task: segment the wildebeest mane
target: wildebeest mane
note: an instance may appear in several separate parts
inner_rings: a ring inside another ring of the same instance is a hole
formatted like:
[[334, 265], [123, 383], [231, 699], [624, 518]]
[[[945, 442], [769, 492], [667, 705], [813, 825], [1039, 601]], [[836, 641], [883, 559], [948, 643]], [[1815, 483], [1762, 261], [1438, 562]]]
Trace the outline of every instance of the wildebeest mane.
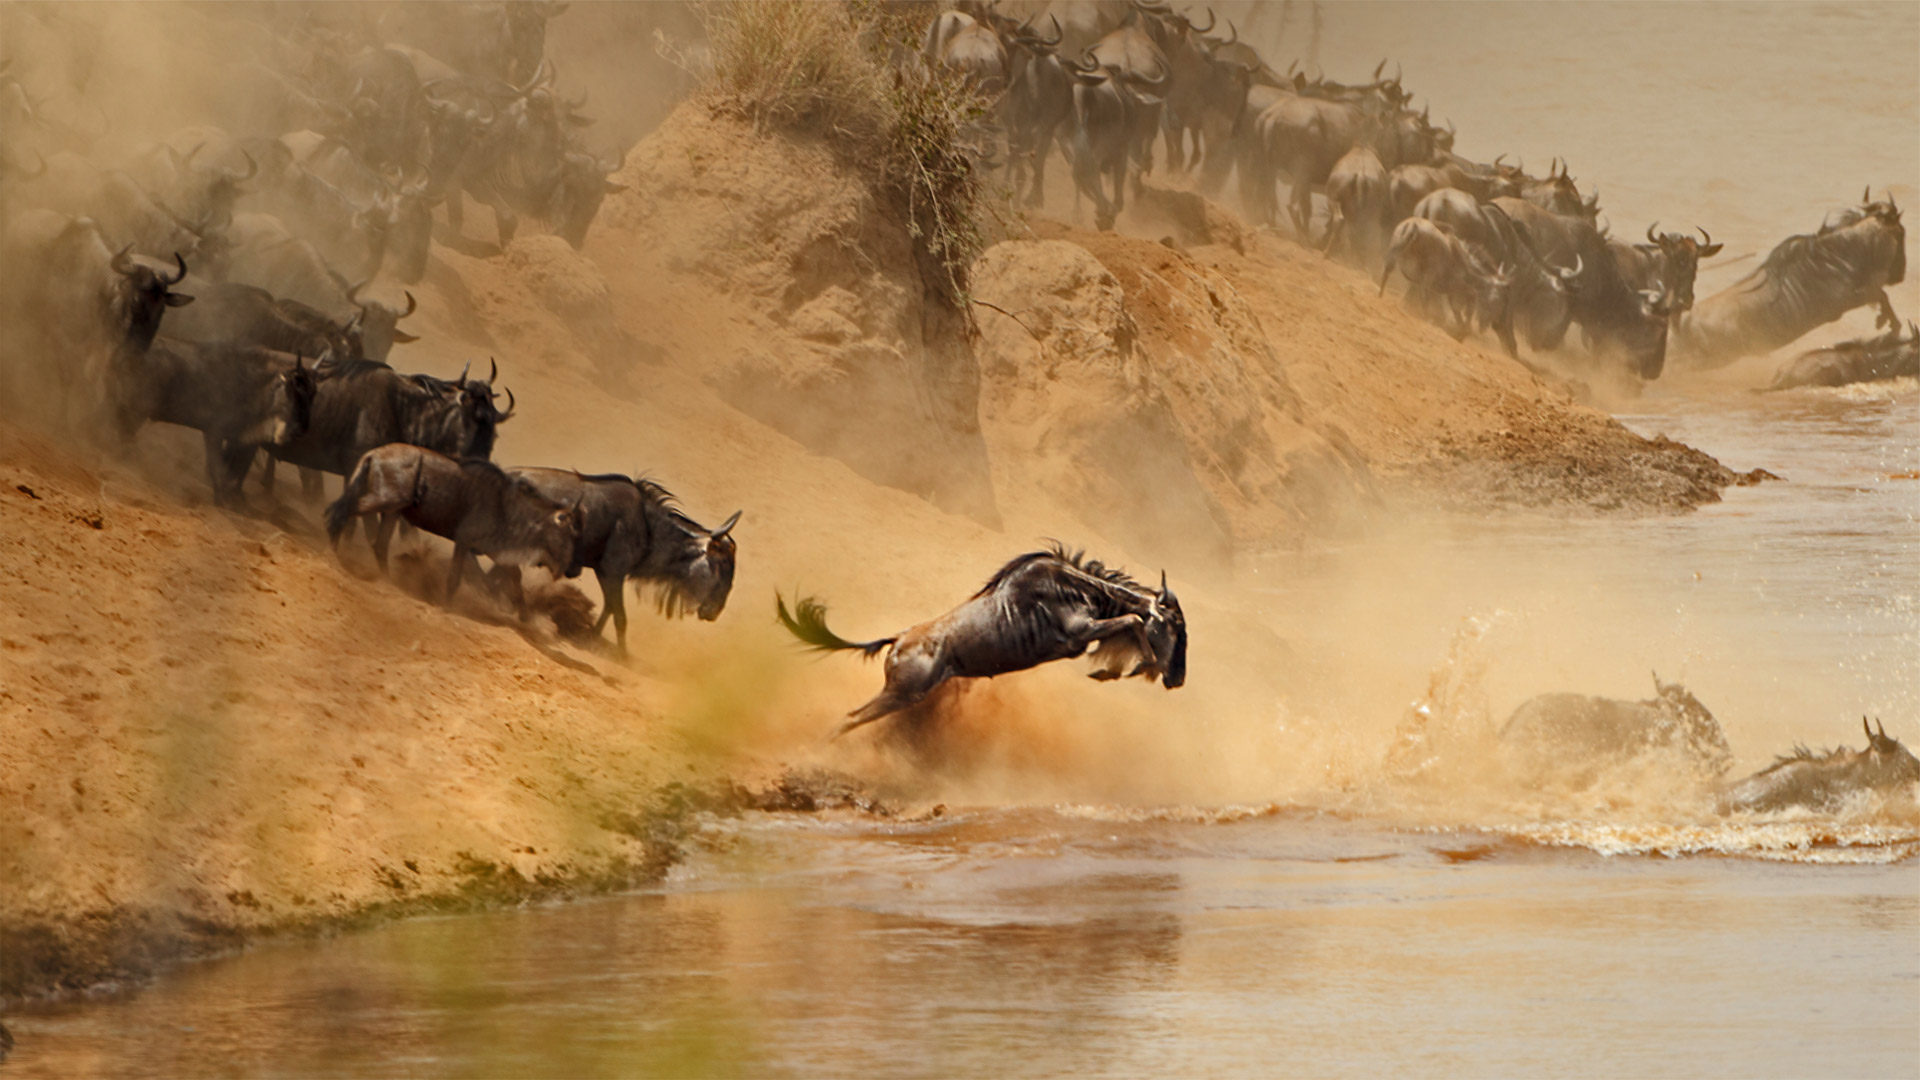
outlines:
[[1016, 573], [1036, 561], [1051, 560], [1061, 562], [1088, 576], [1130, 591], [1149, 591], [1124, 571], [1106, 565], [1098, 560], [1086, 559], [1084, 550], [1071, 550], [1059, 541], [1049, 541], [1046, 549], [1018, 555], [995, 572], [974, 596], [982, 596], [993, 591]]
[[1819, 751], [1815, 751], [1803, 744], [1796, 744], [1790, 753], [1776, 756], [1774, 762], [1755, 775], [1766, 775], [1791, 765], [1804, 762], [1817, 764], [1825, 763], [1844, 756], [1850, 756], [1858, 752], [1846, 747], [1836, 747]]

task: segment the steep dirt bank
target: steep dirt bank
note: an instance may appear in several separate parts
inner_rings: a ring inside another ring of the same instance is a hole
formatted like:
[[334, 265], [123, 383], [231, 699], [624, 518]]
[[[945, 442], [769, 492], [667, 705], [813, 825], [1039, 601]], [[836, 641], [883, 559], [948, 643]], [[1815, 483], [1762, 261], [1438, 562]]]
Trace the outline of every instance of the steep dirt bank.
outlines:
[[1095, 687], [1068, 666], [966, 690], [953, 717], [983, 760], [1047, 761], [1105, 798], [1152, 801], [1200, 775], [1221, 798], [1319, 768], [1306, 733], [1271, 722], [1304, 669], [1233, 572], [1236, 555], [1364, 525], [1404, 495], [1481, 504], [1673, 509], [1709, 499], [1732, 475], [1684, 446], [1641, 440], [1506, 361], [1407, 318], [1365, 283], [1281, 242], [1248, 235], [1196, 202], [1166, 197], [1178, 248], [1044, 223], [986, 253], [976, 274], [982, 308], [978, 338], [929, 311], [900, 228], [822, 147], [779, 141], [687, 106], [634, 154], [583, 254], [550, 237], [524, 237], [492, 260], [437, 247], [397, 367], [447, 376], [496, 355], [521, 411], [502, 431], [499, 461], [652, 473], [707, 523], [743, 507], [735, 599], [717, 624], [665, 623], [637, 605], [631, 668], [556, 638], [584, 606], [567, 588], [547, 593], [549, 617], [524, 635], [472, 593], [449, 612], [422, 601], [439, 548], [402, 567], [415, 596], [377, 580], [357, 548], [346, 572], [311, 539], [311, 509], [272, 512], [289, 529], [207, 508], [194, 439], [150, 431], [129, 463], [70, 452], [17, 429], [0, 430], [0, 788], [0, 994], [88, 984], [266, 930], [622, 884], [657, 870], [664, 851], [646, 836], [655, 791], [687, 765], [760, 777], [812, 762], [895, 776], [885, 747], [817, 745], [834, 720], [877, 688], [874, 668], [796, 658], [769, 618], [774, 589], [820, 593], [848, 635], [884, 634], [951, 606], [1007, 557], [1056, 536], [1145, 576], [1166, 568], [1197, 631], [1189, 688]]

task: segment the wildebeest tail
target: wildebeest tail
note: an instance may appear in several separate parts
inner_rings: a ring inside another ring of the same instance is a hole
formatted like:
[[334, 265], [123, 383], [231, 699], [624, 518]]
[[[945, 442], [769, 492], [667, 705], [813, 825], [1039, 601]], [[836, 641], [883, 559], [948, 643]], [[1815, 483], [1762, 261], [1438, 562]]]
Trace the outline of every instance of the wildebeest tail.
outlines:
[[872, 657], [895, 641], [894, 636], [863, 643], [850, 642], [833, 633], [824, 623], [826, 606], [815, 597], [798, 598], [791, 615], [782, 597], [776, 592], [776, 600], [778, 617], [787, 630], [808, 646], [823, 651], [860, 650], [866, 657]]
[[357, 465], [345, 484], [342, 497], [327, 506], [324, 512], [324, 519], [329, 542], [337, 545], [340, 536], [349, 526], [354, 517], [354, 506], [365, 491], [370, 464], [364, 457]]

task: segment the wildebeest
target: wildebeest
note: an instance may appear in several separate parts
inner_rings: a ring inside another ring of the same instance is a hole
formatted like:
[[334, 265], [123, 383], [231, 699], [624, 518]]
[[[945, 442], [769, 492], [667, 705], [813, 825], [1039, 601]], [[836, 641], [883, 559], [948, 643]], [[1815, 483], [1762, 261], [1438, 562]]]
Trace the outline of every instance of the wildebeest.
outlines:
[[1387, 174], [1377, 155], [1370, 147], [1353, 148], [1337, 162], [1328, 177], [1326, 188], [1330, 219], [1323, 245], [1324, 252], [1330, 256], [1343, 236], [1355, 262], [1370, 267], [1382, 255], [1388, 208]]
[[672, 617], [695, 612], [704, 622], [716, 619], [724, 608], [733, 580], [738, 547], [730, 532], [742, 515], [738, 511], [717, 529], [708, 530], [679, 510], [671, 493], [655, 482], [614, 474], [585, 475], [571, 470], [532, 467], [508, 469], [510, 476], [528, 483], [553, 502], [577, 508], [579, 534], [570, 571], [593, 568], [603, 592], [603, 611], [593, 630], [598, 636], [611, 618], [615, 628], [619, 654], [627, 655], [624, 586], [628, 579], [656, 588], [661, 612]]
[[790, 615], [782, 598], [776, 597], [779, 620], [802, 642], [821, 651], [858, 650], [870, 657], [891, 646], [885, 665], [886, 686], [878, 696], [851, 712], [834, 737], [916, 704], [949, 678], [992, 677], [1082, 655], [1097, 644], [1095, 678], [1104, 680], [1135, 676], [1159, 680], [1170, 690], [1185, 682], [1187, 630], [1180, 604], [1163, 579], [1159, 591], [1143, 586], [1124, 573], [1055, 546], [1019, 556], [1002, 566], [974, 596], [948, 613], [891, 636], [866, 642], [851, 642], [837, 636], [824, 624], [825, 608], [816, 598], [799, 599]]
[[179, 424], [203, 433], [208, 478], [216, 503], [237, 501], [247, 469], [259, 449], [283, 445], [303, 433], [310, 419], [316, 384], [314, 373], [302, 357], [267, 349], [227, 344], [202, 344], [160, 337], [137, 364], [118, 366], [113, 394], [118, 434], [127, 441], [147, 422]]
[[[1396, 268], [1411, 282], [1407, 300], [1414, 310], [1459, 340], [1477, 323], [1482, 329], [1507, 327], [1509, 276], [1504, 270], [1488, 266], [1483, 256], [1444, 226], [1417, 216], [1396, 225], [1384, 256], [1379, 288], [1381, 296]], [[1502, 330], [1502, 343], [1511, 349], [1511, 330]]]
[[[191, 303], [193, 296], [171, 291], [186, 275], [186, 261], [176, 254], [174, 272], [158, 269], [132, 256], [128, 247], [113, 253], [93, 221], [44, 210], [28, 210], [8, 222], [0, 251], [0, 270], [10, 285], [0, 292], [0, 331], [14, 352], [53, 372], [49, 382], [59, 390], [58, 406], [72, 419], [104, 403], [102, 395], [114, 365], [134, 363], [150, 346], [167, 311]], [[23, 400], [16, 386], [13, 401]]]
[[1039, 207], [1044, 199], [1044, 170], [1061, 125], [1074, 115], [1074, 80], [1055, 51], [1061, 36], [1056, 22], [1054, 38], [1048, 40], [1021, 28], [1010, 35], [1009, 62], [1011, 73], [1003, 107], [1009, 153], [1009, 184], [1017, 194], [1023, 184], [1023, 173], [1030, 177], [1025, 202], [1030, 207]]
[[1554, 346], [1563, 340], [1572, 317], [1571, 290], [1576, 287], [1583, 266], [1577, 254], [1571, 267], [1552, 266], [1539, 256], [1498, 206], [1480, 203], [1466, 191], [1443, 187], [1420, 200], [1412, 215], [1446, 227], [1471, 248], [1485, 252], [1488, 262], [1509, 268], [1510, 281], [1506, 306], [1492, 323], [1508, 355], [1519, 358], [1514, 332], [1516, 325], [1533, 350]]
[[1856, 307], [1878, 305], [1881, 329], [1899, 325], [1884, 288], [1903, 281], [1906, 269], [1905, 234], [1900, 211], [1890, 193], [1884, 201], [1872, 201], [1869, 189], [1860, 206], [1842, 211], [1815, 233], [1792, 236], [1778, 245], [1758, 268], [1728, 288], [1700, 302], [1679, 327], [1680, 351], [1689, 367], [1719, 367], [1748, 354], [1763, 353], [1789, 343], [1818, 326], [1838, 319]]
[[[1622, 277], [1618, 264], [1599, 229], [1582, 217], [1557, 214], [1520, 198], [1502, 197], [1490, 203], [1506, 215], [1529, 246], [1543, 258], [1558, 266], [1581, 265], [1570, 295], [1573, 318], [1598, 350], [1619, 355], [1633, 374], [1648, 380], [1660, 377], [1667, 357], [1669, 293], [1662, 281], [1637, 291]], [[1542, 347], [1556, 346], [1558, 341], [1542, 341]]]
[[367, 361], [329, 365], [319, 385], [308, 430], [301, 436], [271, 450], [264, 482], [271, 487], [274, 461], [284, 461], [301, 467], [310, 493], [317, 494], [320, 472], [348, 476], [367, 452], [389, 443], [406, 443], [431, 449], [450, 457], [485, 459], [491, 455], [498, 425], [513, 417], [511, 391], [508, 411], [500, 412], [494, 404], [491, 380], [442, 380], [420, 375], [404, 375], [383, 364]]
[[1907, 789], [1920, 782], [1920, 761], [1897, 739], [1886, 736], [1883, 725], [1877, 732], [1861, 717], [1868, 743], [1864, 751], [1839, 748], [1816, 754], [1802, 745], [1761, 771], [1727, 787], [1720, 796], [1721, 810], [1753, 813], [1777, 811], [1795, 807], [1831, 812], [1855, 797], [1869, 793], [1887, 795]]
[[1707, 777], [1725, 773], [1733, 758], [1721, 727], [1706, 708], [1680, 684], [1662, 683], [1655, 673], [1656, 698], [1635, 702], [1566, 693], [1543, 694], [1518, 706], [1499, 733], [1501, 756], [1521, 777], [1552, 777], [1578, 784], [1590, 783], [1600, 771], [1638, 760], [1662, 758]]
[[960, 74], [982, 93], [995, 94], [1007, 87], [1008, 56], [999, 36], [987, 26], [962, 11], [946, 11], [930, 24], [923, 40], [922, 57], [929, 65], [944, 67]]
[[236, 214], [231, 232], [234, 239], [229, 276], [235, 282], [262, 288], [279, 300], [297, 302], [324, 315], [343, 332], [357, 337], [359, 348], [336, 359], [367, 359], [385, 363], [393, 346], [418, 340], [416, 336], [399, 329], [397, 323], [417, 310], [412, 293], [401, 291], [407, 302], [404, 310], [396, 306], [389, 290], [368, 290], [368, 281], [351, 284], [334, 271], [313, 246], [295, 236], [276, 217], [256, 213]]
[[[480, 459], [455, 459], [415, 445], [390, 444], [368, 451], [356, 465], [339, 500], [329, 505], [324, 515], [329, 539], [336, 546], [352, 520], [374, 513], [381, 517], [372, 545], [382, 574], [387, 571], [387, 551], [394, 528], [401, 521], [454, 542], [445, 596], [450, 603], [470, 562], [478, 575], [477, 555], [487, 555], [498, 566], [539, 566], [558, 578], [571, 569], [580, 524], [575, 508], [546, 498], [531, 483], [513, 478], [500, 467]], [[526, 615], [524, 592], [512, 598], [522, 618]]]
[[1656, 222], [1647, 229], [1647, 244], [1635, 244], [1610, 239], [1609, 246], [1622, 278], [1632, 290], [1652, 289], [1656, 283], [1663, 283], [1669, 297], [1669, 319], [1675, 323], [1693, 306], [1695, 282], [1699, 260], [1718, 254], [1724, 245], [1712, 242], [1710, 234], [1701, 227], [1702, 241], [1695, 241], [1691, 236], [1677, 233], [1658, 234]]
[[93, 220], [110, 250], [129, 246], [135, 253], [158, 256], [177, 252], [187, 257], [207, 275], [218, 278], [226, 257], [225, 222], [210, 220], [189, 220], [160, 202], [124, 170], [102, 170], [80, 155], [62, 152], [47, 157], [43, 174], [24, 186], [25, 200], [42, 208]]
[[[1135, 110], [1134, 95], [1112, 69], [1094, 66], [1085, 68], [1063, 61], [1074, 82], [1072, 89], [1072, 131], [1069, 144], [1072, 172], [1077, 196], [1085, 196], [1094, 203], [1096, 228], [1104, 230], [1112, 228], [1125, 205], [1125, 188], [1131, 157], [1130, 119]], [[1110, 179], [1114, 194], [1110, 200], [1102, 184]]]
[[1106, 71], [1127, 96], [1129, 108], [1125, 123], [1129, 153], [1134, 164], [1136, 191], [1142, 175], [1152, 171], [1152, 145], [1159, 133], [1161, 112], [1173, 78], [1168, 58], [1145, 25], [1151, 18], [1136, 7], [1128, 22], [1112, 30], [1082, 53], [1083, 67], [1098, 67]]
[[1768, 390], [1780, 390], [1804, 387], [1834, 387], [1860, 382], [1920, 377], [1920, 325], [1909, 322], [1906, 334], [1895, 328], [1876, 338], [1859, 339], [1809, 351], [1782, 366]]

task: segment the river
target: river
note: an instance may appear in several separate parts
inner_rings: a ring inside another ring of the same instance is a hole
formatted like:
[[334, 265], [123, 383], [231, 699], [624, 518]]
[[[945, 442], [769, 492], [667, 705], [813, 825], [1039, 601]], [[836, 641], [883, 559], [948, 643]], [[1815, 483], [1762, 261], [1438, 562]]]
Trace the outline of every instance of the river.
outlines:
[[[1307, 770], [1166, 806], [1071, 796], [910, 806], [903, 816], [765, 814], [703, 820], [688, 858], [662, 886], [628, 896], [472, 917], [414, 920], [320, 942], [283, 942], [175, 970], [137, 993], [10, 1014], [19, 1043], [5, 1076], [348, 1075], [1774, 1075], [1915, 1076], [1920, 1065], [1920, 809], [1868, 800], [1837, 813], [1723, 819], [1700, 790], [1645, 776], [1582, 792], [1488, 786], [1467, 755], [1520, 699], [1549, 689], [1648, 697], [1647, 669], [1684, 682], [1720, 717], [1743, 772], [1800, 742], [1859, 745], [1860, 713], [1920, 744], [1920, 389], [1913, 382], [1761, 396], [1768, 360], [1707, 377], [1658, 383], [1618, 413], [1624, 423], [1781, 476], [1687, 516], [1640, 519], [1443, 519], [1289, 557], [1263, 569], [1265, 614], [1309, 668], [1343, 672], [1346, 691], [1271, 720], [1276, 741], [1337, 726], [1346, 749]], [[1920, 5], [1327, 5], [1317, 59], [1332, 74], [1355, 78], [1388, 54], [1475, 156], [1517, 152], [1535, 169], [1563, 153], [1583, 184], [1598, 181], [1616, 229], [1705, 223], [1729, 248], [1698, 290], [1707, 296], [1788, 232], [1809, 230], [1868, 183], [1920, 202]], [[1299, 44], [1312, 8], [1296, 2], [1283, 33], [1278, 5], [1241, 25]], [[1439, 765], [1410, 771], [1393, 748], [1410, 737]], [[1857, 313], [1816, 340], [1864, 333], [1871, 317]], [[1903, 314], [1920, 309], [1912, 280], [1893, 291]]]

